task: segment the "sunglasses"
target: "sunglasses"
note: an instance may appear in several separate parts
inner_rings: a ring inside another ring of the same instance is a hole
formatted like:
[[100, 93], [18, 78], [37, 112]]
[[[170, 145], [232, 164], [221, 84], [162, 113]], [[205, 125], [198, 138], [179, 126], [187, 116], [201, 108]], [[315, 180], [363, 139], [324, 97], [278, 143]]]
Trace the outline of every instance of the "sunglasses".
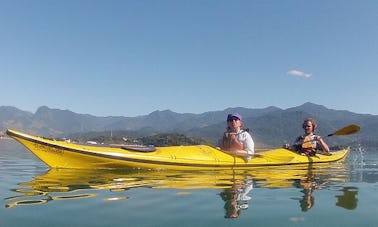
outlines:
[[240, 120], [237, 118], [230, 118], [232, 119], [228, 119], [227, 122], [238, 121]]

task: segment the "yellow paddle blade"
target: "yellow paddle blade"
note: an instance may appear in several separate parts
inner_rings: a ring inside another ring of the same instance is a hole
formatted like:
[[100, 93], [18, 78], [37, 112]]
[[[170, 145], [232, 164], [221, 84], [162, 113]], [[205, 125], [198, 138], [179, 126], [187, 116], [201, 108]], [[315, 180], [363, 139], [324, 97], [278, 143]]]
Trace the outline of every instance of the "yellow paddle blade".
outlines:
[[353, 134], [359, 131], [360, 130], [360, 126], [358, 125], [352, 124], [347, 126], [346, 126], [338, 130], [333, 133], [328, 135], [328, 136], [339, 135], [348, 135]]

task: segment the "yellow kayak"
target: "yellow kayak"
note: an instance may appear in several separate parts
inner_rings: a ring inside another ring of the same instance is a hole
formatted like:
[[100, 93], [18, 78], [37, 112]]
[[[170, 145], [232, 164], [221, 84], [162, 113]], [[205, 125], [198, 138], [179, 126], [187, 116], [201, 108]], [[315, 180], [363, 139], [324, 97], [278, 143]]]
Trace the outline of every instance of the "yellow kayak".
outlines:
[[7, 134], [19, 142], [32, 152], [42, 161], [52, 168], [100, 169], [138, 168], [151, 169], [194, 170], [229, 169], [247, 169], [252, 167], [290, 165], [312, 163], [322, 163], [340, 161], [344, 159], [348, 153], [350, 149], [344, 149], [334, 152], [330, 155], [317, 154], [316, 156], [309, 157], [301, 155], [286, 149], [281, 148], [258, 152], [255, 156], [248, 160], [228, 154], [214, 147], [205, 145], [185, 146], [158, 147], [151, 149], [144, 147], [140, 148], [130, 147], [109, 147], [77, 144], [62, 141], [58, 141], [28, 134], [14, 130], [8, 129]]

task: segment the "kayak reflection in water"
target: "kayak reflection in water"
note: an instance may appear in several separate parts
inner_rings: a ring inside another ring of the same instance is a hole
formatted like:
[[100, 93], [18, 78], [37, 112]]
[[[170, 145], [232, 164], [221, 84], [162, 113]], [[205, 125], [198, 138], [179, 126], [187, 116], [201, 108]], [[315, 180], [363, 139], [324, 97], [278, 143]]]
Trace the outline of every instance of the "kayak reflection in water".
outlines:
[[245, 210], [249, 208], [248, 202], [251, 198], [248, 194], [253, 188], [253, 180], [251, 179], [245, 179], [242, 181], [236, 181], [231, 188], [227, 189], [220, 193], [220, 195], [223, 201], [225, 201], [224, 210], [225, 208], [225, 218], [235, 218], [239, 217], [241, 210]]

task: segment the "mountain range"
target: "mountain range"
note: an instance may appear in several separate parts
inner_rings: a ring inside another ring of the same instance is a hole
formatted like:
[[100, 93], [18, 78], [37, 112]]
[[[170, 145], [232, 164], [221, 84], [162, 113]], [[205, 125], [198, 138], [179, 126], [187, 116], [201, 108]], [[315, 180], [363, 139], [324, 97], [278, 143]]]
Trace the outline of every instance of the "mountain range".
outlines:
[[46, 106], [39, 107], [35, 113], [25, 111], [9, 106], [0, 106], [0, 130], [4, 131], [8, 128], [19, 130], [29, 133], [49, 137], [68, 137], [78, 133], [122, 131], [135, 137], [147, 136], [162, 133], [179, 133], [204, 139], [215, 145], [225, 129], [226, 125], [225, 121], [227, 114], [237, 112], [242, 115], [244, 125], [249, 128], [257, 148], [268, 148], [280, 146], [284, 143], [290, 143], [299, 135], [303, 133], [301, 126], [304, 119], [310, 117], [316, 119], [318, 126], [317, 134], [325, 136], [349, 124], [357, 124], [361, 126], [361, 131], [357, 134], [345, 136], [334, 136], [325, 139], [330, 146], [337, 146], [337, 145], [358, 147], [360, 149], [378, 149], [378, 115], [352, 113], [346, 110], [338, 110], [330, 109], [324, 106], [308, 102], [302, 105], [286, 109], [274, 107], [260, 108], [250, 108], [238, 107], [217, 111], [205, 112], [200, 114], [186, 113], [177, 113], [169, 110], [155, 111], [147, 115], [132, 117], [115, 116], [103, 117], [94, 116], [89, 114], [79, 114], [68, 110], [52, 109]]

